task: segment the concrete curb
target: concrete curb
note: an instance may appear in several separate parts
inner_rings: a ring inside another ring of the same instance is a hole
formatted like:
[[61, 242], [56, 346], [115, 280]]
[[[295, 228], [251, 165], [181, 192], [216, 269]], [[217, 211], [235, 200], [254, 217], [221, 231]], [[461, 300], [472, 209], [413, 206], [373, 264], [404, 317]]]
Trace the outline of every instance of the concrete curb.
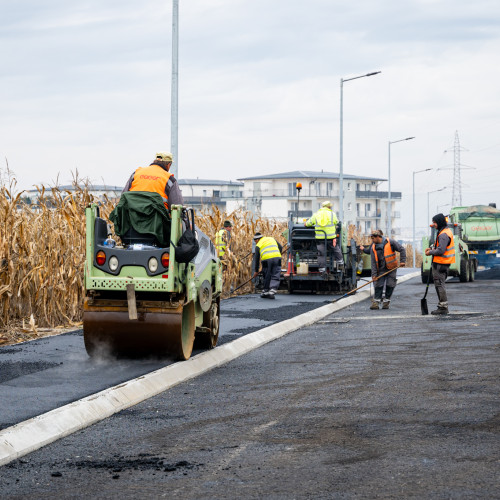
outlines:
[[[216, 368], [265, 344], [303, 327], [308, 326], [331, 314], [369, 297], [371, 292], [367, 289], [334, 303], [328, 304], [280, 323], [270, 326], [198, 355], [185, 362], [174, 364], [105, 390], [33, 418], [0, 431], [0, 465], [3, 465], [70, 434], [89, 426], [116, 413], [139, 403], [183, 382]], [[402, 283], [421, 274], [417, 271], [398, 278], [398, 283]]]

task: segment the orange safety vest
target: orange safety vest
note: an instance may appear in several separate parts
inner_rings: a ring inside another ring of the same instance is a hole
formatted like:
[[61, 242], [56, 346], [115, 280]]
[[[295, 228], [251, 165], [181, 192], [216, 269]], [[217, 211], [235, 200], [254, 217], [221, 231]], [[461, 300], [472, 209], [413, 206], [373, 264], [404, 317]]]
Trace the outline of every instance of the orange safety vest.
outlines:
[[[384, 256], [387, 269], [393, 269], [397, 267], [397, 262], [396, 253], [392, 249], [389, 238], [387, 241], [384, 247]], [[372, 246], [372, 250], [375, 257], [376, 265], [378, 271], [379, 267], [379, 262], [377, 253], [375, 248], [375, 244], [373, 242]]]
[[165, 206], [168, 210], [168, 197], [165, 191], [168, 181], [173, 174], [168, 172], [158, 165], [153, 164], [146, 167], [139, 167], [135, 172], [133, 181], [129, 191], [157, 192], [162, 198]]
[[438, 238], [441, 233], [445, 233], [450, 238], [450, 242], [445, 251], [443, 255], [437, 256], [437, 255], [433, 257], [433, 262], [440, 264], [451, 264], [455, 262], [455, 254], [454, 239], [452, 231], [446, 227], [437, 234], [436, 241], [436, 249], [439, 245], [439, 241]]

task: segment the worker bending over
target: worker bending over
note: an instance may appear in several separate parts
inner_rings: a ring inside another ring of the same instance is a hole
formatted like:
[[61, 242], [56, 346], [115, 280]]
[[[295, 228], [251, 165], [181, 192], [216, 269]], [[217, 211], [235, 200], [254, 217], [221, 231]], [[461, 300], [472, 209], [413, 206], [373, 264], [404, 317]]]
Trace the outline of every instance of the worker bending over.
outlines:
[[263, 291], [260, 297], [265, 298], [274, 299], [280, 282], [281, 268], [281, 256], [282, 246], [272, 237], [265, 237], [260, 233], [256, 233], [253, 238], [256, 244], [253, 262], [252, 266], [254, 270], [253, 279], [259, 274], [260, 261], [262, 261], [262, 271], [264, 275]]
[[[375, 289], [374, 295], [370, 309], [374, 310], [378, 310], [381, 302], [383, 301], [382, 309], [389, 309], [391, 298], [397, 282], [396, 274], [398, 265], [397, 261], [396, 252], [400, 252], [400, 267], [405, 267], [406, 259], [406, 252], [404, 247], [396, 241], [388, 238], [384, 238], [382, 230], [374, 230], [371, 235], [372, 245], [368, 247], [360, 246], [360, 250], [371, 255], [371, 273]], [[379, 278], [383, 274], [391, 270], [394, 270]], [[385, 287], [385, 297], [382, 299]]]
[[335, 260], [338, 265], [344, 264], [340, 246], [337, 240], [336, 228], [338, 221], [336, 215], [331, 209], [332, 205], [330, 201], [326, 201], [321, 204], [321, 208], [310, 218], [305, 223], [306, 227], [315, 227], [315, 236], [318, 253], [318, 264], [320, 272], [326, 272], [326, 255], [328, 249], [332, 249]]

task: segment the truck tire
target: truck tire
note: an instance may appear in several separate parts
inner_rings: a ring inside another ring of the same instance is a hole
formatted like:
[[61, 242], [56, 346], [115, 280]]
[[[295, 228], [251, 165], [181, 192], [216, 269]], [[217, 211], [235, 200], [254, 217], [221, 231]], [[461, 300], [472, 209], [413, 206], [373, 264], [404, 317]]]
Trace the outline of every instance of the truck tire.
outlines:
[[475, 280], [475, 265], [474, 260], [470, 260], [469, 263], [469, 281], [472, 282]]
[[469, 274], [470, 269], [469, 262], [462, 254], [461, 258], [460, 267], [459, 281], [461, 282], [465, 282], [469, 281]]

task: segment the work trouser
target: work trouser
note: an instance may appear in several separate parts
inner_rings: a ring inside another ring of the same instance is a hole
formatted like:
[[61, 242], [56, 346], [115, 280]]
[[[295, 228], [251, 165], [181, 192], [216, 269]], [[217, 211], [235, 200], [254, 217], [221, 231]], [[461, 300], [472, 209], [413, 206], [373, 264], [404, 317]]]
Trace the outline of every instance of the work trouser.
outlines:
[[263, 286], [263, 290], [267, 291], [271, 289], [277, 290], [279, 286], [280, 282], [281, 268], [281, 257], [275, 257], [268, 259], [262, 261], [262, 269], [264, 277]]
[[316, 240], [316, 244], [318, 252], [318, 268], [326, 268], [326, 255], [327, 249], [332, 249], [335, 261], [343, 262], [343, 258], [342, 254], [341, 249], [338, 243], [334, 244], [337, 240], [335, 239], [328, 239], [325, 246], [325, 240]]
[[439, 305], [443, 307], [447, 307], [448, 302], [446, 289], [445, 286], [445, 282], [448, 274], [449, 264], [444, 264], [432, 263], [432, 275], [436, 291], [439, 301]]
[[[374, 284], [375, 289], [374, 292], [374, 299], [379, 301], [383, 299], [382, 298], [384, 291], [385, 286], [385, 299], [390, 300], [395, 287], [397, 283], [397, 269], [394, 269], [393, 271], [375, 281]], [[389, 271], [385, 266], [379, 269], [378, 275], [381, 275]]]

